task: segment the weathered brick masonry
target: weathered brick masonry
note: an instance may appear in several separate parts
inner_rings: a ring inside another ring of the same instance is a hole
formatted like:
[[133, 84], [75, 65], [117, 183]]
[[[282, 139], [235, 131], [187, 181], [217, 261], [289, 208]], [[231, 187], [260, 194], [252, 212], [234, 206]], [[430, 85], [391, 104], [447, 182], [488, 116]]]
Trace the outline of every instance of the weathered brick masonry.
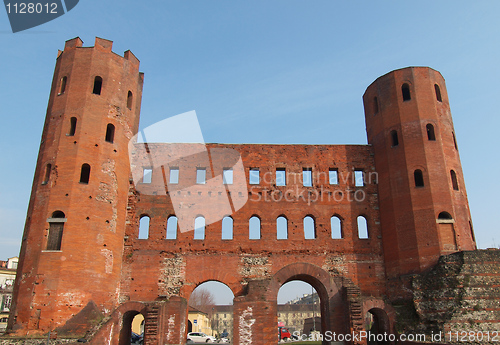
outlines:
[[[345, 334], [363, 329], [363, 319], [367, 312], [373, 313], [380, 332], [395, 333], [401, 323], [396, 309], [402, 304], [415, 302], [422, 319], [431, 320], [433, 311], [428, 306], [433, 297], [422, 297], [418, 276], [434, 267], [442, 255], [475, 250], [472, 225], [444, 79], [438, 72], [426, 67], [412, 67], [391, 72], [371, 84], [363, 97], [369, 145], [282, 145], [143, 143], [132, 140], [138, 129], [143, 76], [139, 71], [139, 62], [130, 51], [122, 57], [111, 52], [112, 41], [96, 38], [94, 47], [83, 48], [80, 38], [67, 41], [64, 51], [58, 54], [21, 251], [10, 329], [13, 335], [43, 334], [54, 329], [61, 335], [85, 336], [94, 344], [126, 344], [130, 342], [130, 323], [137, 313], [145, 315], [145, 344], [184, 344], [187, 330], [187, 300], [198, 285], [209, 280], [225, 283], [234, 293], [234, 344], [268, 345], [276, 342], [277, 290], [286, 282], [298, 279], [310, 283], [320, 295], [321, 330]], [[149, 219], [148, 235], [143, 239], [139, 234], [141, 220]], [[366, 220], [367, 234], [361, 233], [357, 222]], [[340, 236], [334, 236], [332, 226], [340, 222]], [[311, 186], [303, 183], [303, 175], [312, 177]], [[277, 221], [286, 225], [277, 237]], [[228, 172], [232, 181], [224, 183], [221, 176]], [[200, 183], [197, 170], [203, 170], [205, 180]], [[280, 183], [277, 173], [286, 175], [286, 183]], [[362, 175], [363, 184], [354, 180]]]

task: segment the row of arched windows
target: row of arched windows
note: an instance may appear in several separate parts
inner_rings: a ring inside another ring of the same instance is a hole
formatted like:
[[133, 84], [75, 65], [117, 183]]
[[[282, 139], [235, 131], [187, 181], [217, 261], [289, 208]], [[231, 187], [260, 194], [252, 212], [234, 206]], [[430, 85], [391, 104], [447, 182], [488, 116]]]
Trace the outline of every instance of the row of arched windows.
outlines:
[[[90, 176], [90, 165], [86, 163], [82, 165], [81, 169], [80, 182], [83, 183], [88, 183]], [[104, 138], [106, 142], [113, 143], [115, 134], [115, 127], [112, 123], [108, 123], [106, 129], [105, 138]], [[48, 183], [50, 179], [51, 169], [52, 171], [52, 166], [49, 162], [45, 167], [44, 177], [42, 181], [43, 185]], [[70, 119], [70, 128], [68, 136], [74, 136], [76, 132], [77, 118], [72, 116]]]
[[[85, 163], [81, 165], [80, 177], [79, 182], [84, 184], [88, 184], [90, 179], [91, 166], [89, 164]], [[52, 164], [48, 163], [45, 167], [44, 177], [42, 181], [42, 185], [44, 185], [48, 183], [50, 179], [50, 176], [52, 168]]]
[[[401, 92], [402, 98], [404, 102], [409, 101], [411, 100], [411, 96], [410, 87], [408, 83], [404, 83], [401, 87]], [[438, 102], [442, 102], [442, 98], [440, 88], [438, 84], [434, 84], [435, 97]], [[378, 98], [375, 96], [373, 100], [373, 113], [374, 115], [378, 114], [379, 110], [379, 105]]]
[[[103, 84], [103, 78], [99, 76], [95, 76], [93, 84], [92, 93], [96, 95], [100, 95], [102, 90]], [[61, 95], [65, 93], [67, 85], [67, 80], [68, 80], [67, 76], [64, 76], [60, 79], [58, 95]], [[133, 99], [133, 93], [129, 90], [127, 94], [127, 107], [128, 109], [132, 109]]]
[[[261, 219], [257, 216], [252, 216], [249, 220], [248, 237], [252, 240], [256, 240], [261, 239]], [[303, 223], [304, 239], [313, 239], [317, 238], [316, 232], [315, 219], [310, 215], [303, 217]], [[330, 220], [331, 234], [331, 239], [340, 239], [344, 238], [343, 226], [341, 218], [337, 216], [332, 216]], [[276, 240], [288, 239], [288, 219], [283, 216], [279, 216], [276, 220]], [[233, 240], [233, 217], [227, 216], [222, 219], [221, 240]], [[205, 219], [202, 215], [195, 218], [193, 239], [197, 240], [201, 240], [205, 239]], [[178, 220], [176, 216], [172, 215], [167, 220], [166, 235], [166, 239], [173, 240], [177, 238]], [[358, 239], [369, 239], [369, 234], [367, 221], [364, 216], [361, 215], [357, 217]], [[144, 215], [140, 218], [139, 225], [139, 239], [147, 239], [149, 235], [150, 216]]]
[[[424, 187], [424, 180], [422, 170], [418, 169], [417, 168], [414, 172], [414, 181], [415, 187]], [[458, 191], [459, 189], [457, 177], [456, 173], [454, 170], [450, 170], [450, 174], [451, 182], [453, 190], [454, 190]]]
[[[109, 123], [108, 122], [106, 129], [105, 137], [105, 141], [107, 142], [114, 143], [115, 127], [113, 124]], [[70, 128], [68, 134], [68, 136], [74, 136], [76, 132], [77, 122], [77, 118], [75, 117], [71, 117], [70, 120]]]
[[[428, 141], [436, 141], [436, 137], [435, 132], [434, 125], [430, 123], [426, 125], [426, 129], [427, 137]], [[399, 144], [399, 139], [397, 130], [392, 130], [390, 133], [391, 147], [397, 147]], [[454, 139], [455, 145], [456, 148], [456, 143]], [[453, 138], [454, 138], [454, 134], [452, 133], [453, 134]]]
[[[409, 101], [411, 100], [411, 96], [410, 87], [408, 83], [404, 83], [401, 88], [402, 95], [403, 101]], [[439, 102], [442, 102], [442, 98], [440, 88], [438, 84], [434, 84], [434, 88], [436, 100]]]

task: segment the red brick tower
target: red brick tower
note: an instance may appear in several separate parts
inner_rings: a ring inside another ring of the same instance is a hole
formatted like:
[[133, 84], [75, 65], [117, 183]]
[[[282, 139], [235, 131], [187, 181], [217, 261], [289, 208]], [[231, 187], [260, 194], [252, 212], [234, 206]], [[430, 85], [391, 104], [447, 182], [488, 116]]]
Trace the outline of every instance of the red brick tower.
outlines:
[[445, 81], [439, 72], [427, 67], [410, 67], [391, 72], [379, 78], [368, 87], [363, 97], [368, 141], [374, 148], [376, 168], [379, 180], [379, 202], [386, 271], [389, 279], [405, 274], [421, 272], [435, 263], [440, 255], [463, 250], [472, 250], [476, 248], [462, 170], [456, 143]]
[[128, 159], [128, 141], [138, 128], [143, 79], [143, 74], [139, 72], [139, 60], [128, 50], [123, 57], [112, 52], [112, 41], [96, 38], [94, 47], [83, 47], [79, 37], [66, 42], [64, 52], [59, 52], [55, 69], [23, 238], [17, 278], [14, 290], [13, 315], [16, 323], [8, 326], [19, 333], [45, 332], [61, 325], [93, 300], [101, 311], [110, 311], [116, 307], [120, 279], [130, 171]]

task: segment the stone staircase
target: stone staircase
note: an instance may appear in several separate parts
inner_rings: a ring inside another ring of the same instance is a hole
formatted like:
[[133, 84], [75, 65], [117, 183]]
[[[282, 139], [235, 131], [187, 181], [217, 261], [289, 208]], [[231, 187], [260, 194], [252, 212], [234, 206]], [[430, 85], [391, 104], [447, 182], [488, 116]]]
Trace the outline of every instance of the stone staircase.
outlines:
[[[349, 317], [350, 329], [352, 333], [357, 334], [364, 330], [364, 320], [362, 306], [361, 296], [361, 292], [358, 287], [351, 283], [345, 286], [346, 299], [348, 306]], [[363, 342], [353, 341], [352, 344], [357, 345], [363, 344]]]
[[151, 344], [158, 344], [159, 330], [158, 320], [159, 314], [159, 306], [155, 305], [150, 305], [147, 309], [147, 315], [145, 316], [144, 333], [144, 345]]

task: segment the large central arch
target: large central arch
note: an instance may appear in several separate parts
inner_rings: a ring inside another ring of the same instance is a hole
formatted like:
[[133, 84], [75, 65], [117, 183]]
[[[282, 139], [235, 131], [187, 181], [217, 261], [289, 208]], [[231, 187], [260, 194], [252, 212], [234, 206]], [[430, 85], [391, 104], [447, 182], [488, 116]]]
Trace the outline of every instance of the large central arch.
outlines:
[[[340, 291], [341, 278], [339, 275], [337, 283], [335, 277], [321, 268], [313, 264], [303, 263], [298, 263], [290, 264], [280, 269], [272, 278], [269, 291], [267, 298], [275, 300], [279, 290], [284, 284], [293, 280], [298, 280], [303, 281], [311, 285], [317, 292], [320, 299], [321, 321], [321, 325], [322, 333], [329, 332], [344, 332], [348, 329], [345, 316], [345, 308]], [[325, 340], [323, 343], [328, 344]]]

